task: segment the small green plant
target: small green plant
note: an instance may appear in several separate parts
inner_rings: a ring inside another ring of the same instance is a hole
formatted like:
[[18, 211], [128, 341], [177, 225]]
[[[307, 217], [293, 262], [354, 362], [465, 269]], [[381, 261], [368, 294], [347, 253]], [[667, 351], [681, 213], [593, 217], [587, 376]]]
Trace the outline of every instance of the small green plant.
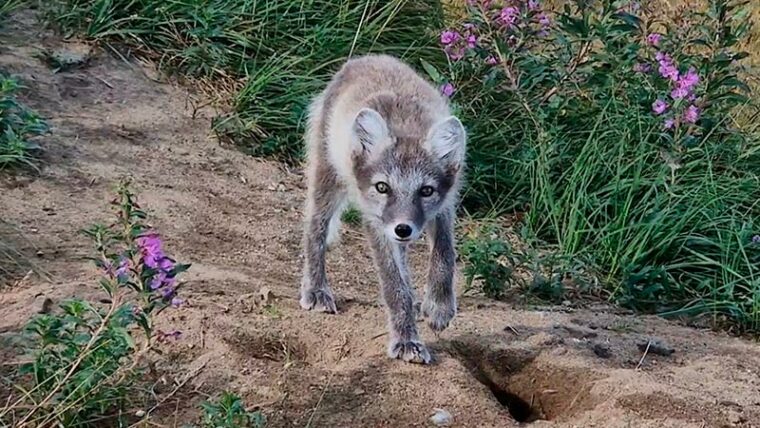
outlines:
[[349, 208], [345, 210], [342, 214], [341, 218], [342, 222], [353, 226], [357, 226], [361, 225], [362, 221], [362, 214], [357, 208], [353, 207], [349, 207]]
[[515, 280], [513, 275], [514, 271], [521, 263], [521, 257], [513, 252], [511, 245], [505, 240], [503, 231], [498, 227], [491, 225], [485, 225], [464, 237], [460, 244], [460, 253], [465, 265], [463, 271], [466, 281], [466, 288], [470, 290], [475, 282], [479, 283], [479, 287], [486, 296], [493, 298], [499, 298], [503, 296], [507, 289]]
[[265, 426], [266, 419], [260, 411], [251, 412], [247, 411], [240, 397], [232, 393], [224, 391], [218, 401], [206, 401], [201, 404], [204, 414], [202, 428], [261, 428]]
[[24, 1], [22, 0], [0, 0], [0, 27], [3, 23], [3, 20], [12, 12], [18, 9], [23, 5]]
[[33, 137], [40, 135], [47, 131], [47, 125], [37, 114], [22, 104], [17, 98], [18, 93], [21, 87], [16, 79], [5, 74], [0, 71], [0, 170], [15, 166], [33, 166], [33, 155], [41, 148], [32, 141]]
[[58, 311], [37, 316], [28, 322], [22, 344], [29, 361], [20, 365], [16, 387], [20, 394], [9, 398], [6, 406], [0, 410], [0, 421], [11, 426], [62, 426], [69, 427], [90, 426], [97, 421], [125, 422], [125, 410], [129, 404], [141, 406], [148, 396], [136, 394], [135, 383], [145, 367], [145, 357], [153, 348], [155, 341], [177, 336], [180, 332], [164, 333], [154, 329], [153, 318], [164, 309], [182, 304], [178, 294], [177, 276], [190, 266], [176, 262], [165, 254], [158, 234], [145, 223], [146, 215], [140, 208], [127, 183], [119, 185], [117, 197], [112, 203], [116, 211], [116, 221], [107, 226], [97, 224], [83, 233], [94, 241], [97, 256], [91, 258], [102, 274], [98, 283], [104, 295], [97, 302], [73, 298], [62, 303]]

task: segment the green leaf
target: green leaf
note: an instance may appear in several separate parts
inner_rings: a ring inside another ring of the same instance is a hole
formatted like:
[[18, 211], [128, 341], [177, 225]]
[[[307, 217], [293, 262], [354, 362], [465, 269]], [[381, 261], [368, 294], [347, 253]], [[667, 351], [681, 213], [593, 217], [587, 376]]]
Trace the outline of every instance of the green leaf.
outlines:
[[440, 72], [431, 64], [427, 61], [421, 58], [420, 59], [421, 65], [425, 71], [435, 83], [440, 84], [444, 83], [444, 78]]

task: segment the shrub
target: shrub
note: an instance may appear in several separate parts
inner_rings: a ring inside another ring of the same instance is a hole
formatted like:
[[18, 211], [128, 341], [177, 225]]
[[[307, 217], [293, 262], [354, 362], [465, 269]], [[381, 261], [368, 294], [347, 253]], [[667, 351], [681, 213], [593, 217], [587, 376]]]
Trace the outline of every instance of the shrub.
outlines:
[[147, 226], [145, 213], [141, 210], [127, 184], [123, 182], [112, 205], [116, 208], [116, 221], [109, 226], [97, 225], [83, 232], [95, 242], [96, 256], [91, 258], [102, 274], [99, 284], [105, 296], [97, 302], [80, 299], [64, 301], [57, 312], [36, 316], [28, 322], [22, 344], [28, 361], [20, 365], [18, 381], [14, 386], [20, 393], [9, 398], [5, 407], [0, 410], [0, 421], [11, 426], [88, 426], [102, 420], [123, 421], [128, 404], [140, 404], [148, 397], [134, 394], [138, 375], [146, 368], [145, 358], [157, 341], [177, 336], [179, 332], [165, 333], [154, 329], [153, 318], [164, 309], [181, 304], [176, 277], [190, 265], [177, 263], [163, 252], [158, 234]]
[[47, 131], [47, 124], [34, 112], [21, 103], [17, 98], [18, 93], [21, 87], [16, 79], [5, 74], [0, 71], [0, 170], [15, 166], [33, 166], [33, 155], [39, 150], [39, 146], [32, 141], [34, 137], [42, 134]]
[[305, 111], [310, 98], [323, 88], [328, 78], [348, 56], [371, 52], [382, 52], [405, 57], [416, 62], [419, 56], [438, 62], [443, 58], [435, 45], [435, 29], [442, 24], [442, 11], [437, 0], [276, 0], [215, 0], [203, 2], [191, 2], [172, 0], [60, 0], [49, 11], [49, 17], [68, 33], [79, 33], [94, 39], [122, 42], [155, 59], [167, 68], [191, 76], [233, 80], [232, 86], [243, 86], [232, 101], [232, 112], [214, 119], [213, 129], [222, 140], [237, 142], [252, 154], [292, 161], [300, 159]]
[[539, 2], [468, 0], [466, 16], [462, 23], [443, 30], [440, 41], [450, 63], [447, 70], [428, 65], [429, 75], [447, 88], [470, 130], [469, 187], [465, 194], [465, 205], [472, 209], [502, 210], [527, 208], [526, 225], [535, 239], [553, 246], [561, 257], [589, 259], [603, 274], [618, 301], [635, 308], [673, 314], [721, 313], [745, 328], [760, 328], [760, 248], [753, 237], [758, 233], [760, 137], [756, 123], [757, 111], [748, 101], [749, 88], [742, 80], [744, 54], [735, 48], [749, 30], [742, 3], [712, 0], [705, 11], [683, 10], [672, 20], [659, 19], [657, 14], [633, 2], [576, 0], [555, 11], [543, 10]]

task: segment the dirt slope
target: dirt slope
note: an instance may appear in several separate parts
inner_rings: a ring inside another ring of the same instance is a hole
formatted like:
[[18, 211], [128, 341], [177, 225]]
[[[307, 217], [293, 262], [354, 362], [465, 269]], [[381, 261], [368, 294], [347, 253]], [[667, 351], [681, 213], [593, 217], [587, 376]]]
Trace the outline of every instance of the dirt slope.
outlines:
[[[206, 395], [230, 388], [263, 408], [272, 427], [297, 426], [327, 427], [428, 426], [434, 408], [447, 409], [458, 427], [508, 427], [517, 425], [502, 401], [521, 419], [536, 419], [534, 427], [760, 427], [760, 347], [755, 343], [687, 328], [653, 317], [618, 315], [608, 308], [521, 308], [476, 297], [460, 297], [460, 313], [451, 327], [437, 338], [420, 322], [421, 332], [437, 358], [435, 366], [423, 367], [386, 359], [385, 312], [379, 305], [376, 279], [359, 230], [346, 228], [342, 244], [329, 255], [329, 273], [339, 298], [339, 316], [305, 313], [298, 306], [300, 215], [305, 186], [301, 176], [220, 146], [208, 137], [210, 112], [200, 111], [194, 118], [185, 89], [151, 80], [152, 71], [100, 52], [86, 68], [55, 74], [35, 57], [36, 46], [58, 47], [61, 40], [36, 32], [40, 26], [24, 14], [0, 32], [0, 67], [22, 76], [29, 90], [24, 100], [50, 120], [53, 132], [46, 140], [45, 166], [40, 175], [0, 179], [0, 218], [18, 226], [33, 245], [18, 240], [17, 246], [52, 276], [49, 282], [35, 275], [0, 288], [0, 334], [5, 335], [20, 326], [34, 311], [35, 301], [93, 294], [95, 270], [81, 258], [89, 253], [89, 243], [75, 231], [108, 217], [107, 205], [114, 182], [127, 173], [134, 177], [142, 201], [166, 238], [168, 251], [181, 261], [193, 262], [184, 287], [187, 306], [162, 314], [161, 328], [183, 330], [180, 341], [163, 345], [165, 353], [157, 365], [160, 394], [190, 375], [189, 382], [154, 415], [161, 426], [178, 426], [197, 418], [196, 403]], [[677, 351], [669, 357], [648, 354], [642, 361], [638, 344], [658, 337]], [[253, 304], [263, 286], [275, 295], [266, 308]], [[420, 244], [415, 263], [425, 263]]]

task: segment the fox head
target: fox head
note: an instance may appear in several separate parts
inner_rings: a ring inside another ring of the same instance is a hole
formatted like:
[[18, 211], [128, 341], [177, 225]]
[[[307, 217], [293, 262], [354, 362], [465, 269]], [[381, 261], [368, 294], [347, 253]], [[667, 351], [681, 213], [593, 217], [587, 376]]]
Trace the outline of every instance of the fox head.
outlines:
[[423, 136], [397, 135], [392, 132], [387, 123], [377, 111], [365, 107], [356, 114], [352, 126], [352, 150], [353, 166], [360, 194], [359, 204], [367, 221], [376, 226], [381, 227], [389, 240], [399, 242], [414, 241], [420, 237], [428, 220], [435, 218], [443, 208], [448, 207], [456, 196], [460, 174], [465, 159], [466, 131], [458, 118], [450, 116], [432, 125]]

